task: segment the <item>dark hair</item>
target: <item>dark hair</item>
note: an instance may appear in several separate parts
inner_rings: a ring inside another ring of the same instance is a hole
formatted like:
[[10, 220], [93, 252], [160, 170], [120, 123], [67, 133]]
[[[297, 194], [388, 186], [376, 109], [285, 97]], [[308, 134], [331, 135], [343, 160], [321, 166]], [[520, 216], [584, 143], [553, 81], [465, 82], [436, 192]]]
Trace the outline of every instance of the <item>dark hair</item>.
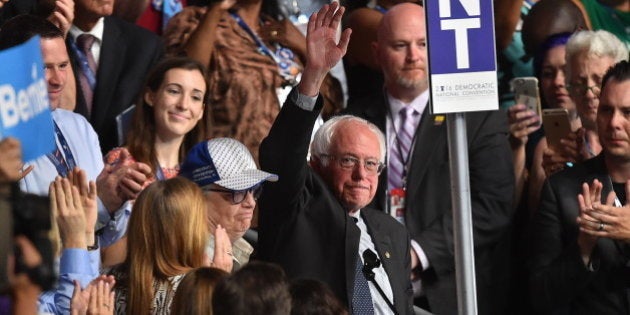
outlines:
[[160, 167], [157, 163], [154, 142], [156, 134], [156, 126], [153, 107], [146, 103], [144, 96], [147, 91], [157, 92], [164, 80], [166, 73], [172, 69], [198, 70], [204, 78], [206, 90], [203, 100], [204, 106], [202, 118], [192, 130], [187, 133], [179, 150], [179, 155], [180, 161], [183, 161], [187, 152], [197, 143], [206, 139], [206, 135], [211, 120], [210, 115], [210, 107], [208, 103], [209, 97], [209, 85], [207, 79], [207, 72], [204, 66], [200, 63], [188, 57], [174, 57], [163, 60], [154, 67], [148, 76], [143, 89], [141, 90], [133, 117], [132, 127], [128, 134], [126, 144], [130, 153], [136, 161], [145, 163], [152, 166], [152, 170], [156, 170]]
[[180, 283], [173, 299], [171, 307], [171, 314], [176, 315], [180, 314], [193, 315], [212, 315], [212, 295], [217, 284], [229, 274], [220, 269], [209, 267], [202, 267], [189, 272]]
[[347, 310], [340, 302], [326, 284], [320, 281], [312, 279], [299, 279], [291, 282], [290, 289], [292, 301], [291, 315], [344, 315], [349, 314]]
[[568, 32], [564, 32], [551, 35], [545, 39], [545, 40], [540, 46], [534, 57], [533, 61], [534, 71], [537, 78], [541, 78], [542, 69], [542, 65], [548, 51], [556, 47], [566, 45], [570, 36], [574, 33]]
[[64, 38], [63, 32], [52, 23], [44, 18], [38, 16], [25, 14], [26, 15], [19, 15], [9, 20], [0, 27], [0, 50], [5, 49], [19, 45], [27, 41], [31, 38], [37, 35], [43, 38], [51, 39], [56, 38]]
[[613, 80], [618, 82], [622, 82], [630, 79], [630, 62], [626, 60], [622, 60], [609, 69], [604, 76], [602, 81], [601, 90], [603, 91], [605, 86], [609, 80]]
[[231, 276], [222, 280], [215, 289], [213, 297], [213, 310], [215, 315], [289, 315], [291, 307], [291, 298], [289, 292], [289, 285], [284, 271], [278, 266], [274, 264], [263, 262], [250, 262], [236, 272]]

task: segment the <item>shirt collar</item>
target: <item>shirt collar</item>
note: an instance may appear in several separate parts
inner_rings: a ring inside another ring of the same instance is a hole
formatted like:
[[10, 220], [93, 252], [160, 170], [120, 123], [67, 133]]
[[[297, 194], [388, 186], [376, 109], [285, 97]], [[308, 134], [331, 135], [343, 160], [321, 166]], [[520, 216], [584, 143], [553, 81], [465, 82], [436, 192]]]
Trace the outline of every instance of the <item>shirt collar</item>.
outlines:
[[395, 114], [399, 113], [402, 108], [406, 106], [410, 106], [414, 108], [420, 115], [422, 115], [427, 104], [429, 96], [429, 90], [427, 89], [417, 96], [409, 103], [405, 103], [400, 100], [395, 98], [388, 93], [386, 93], [389, 104], [391, 111], [391, 113]]
[[104, 17], [101, 17], [93, 28], [89, 31], [83, 31], [73, 24], [70, 29], [69, 32], [76, 42], [77, 37], [85, 33], [93, 35], [98, 41], [100, 43], [102, 43], [104, 30]]

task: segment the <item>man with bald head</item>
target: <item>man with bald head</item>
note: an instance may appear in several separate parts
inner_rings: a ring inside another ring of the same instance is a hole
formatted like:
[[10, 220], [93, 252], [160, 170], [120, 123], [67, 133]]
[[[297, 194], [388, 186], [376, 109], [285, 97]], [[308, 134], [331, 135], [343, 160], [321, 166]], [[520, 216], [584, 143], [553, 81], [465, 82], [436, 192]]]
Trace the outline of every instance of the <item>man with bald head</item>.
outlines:
[[[364, 118], [378, 126], [386, 134], [387, 170], [381, 173], [378, 191], [372, 205], [391, 214], [406, 225], [412, 238], [412, 259], [414, 270], [416, 303], [436, 314], [457, 314], [457, 308], [451, 191], [446, 122], [443, 115], [430, 115], [427, 64], [427, 49], [424, 9], [416, 4], [405, 3], [393, 7], [385, 15], [379, 27], [377, 40], [373, 45], [375, 57], [383, 71], [385, 79], [383, 98], [362, 98], [349, 105], [348, 112]], [[513, 211], [511, 206], [514, 183], [510, 151], [507, 139], [507, 127], [504, 115], [499, 112], [466, 113], [475, 257], [477, 297], [480, 314], [505, 314], [508, 301], [510, 232]]]

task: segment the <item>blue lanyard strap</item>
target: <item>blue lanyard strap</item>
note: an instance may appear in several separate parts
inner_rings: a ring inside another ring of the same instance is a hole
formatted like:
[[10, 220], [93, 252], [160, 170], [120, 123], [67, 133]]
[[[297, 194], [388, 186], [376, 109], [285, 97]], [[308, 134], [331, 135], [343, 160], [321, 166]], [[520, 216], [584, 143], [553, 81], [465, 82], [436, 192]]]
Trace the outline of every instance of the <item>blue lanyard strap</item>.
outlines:
[[256, 44], [259, 51], [260, 52], [269, 56], [277, 63], [276, 55], [266, 46], [260, 37], [255, 34], [252, 30], [242, 19], [237, 13], [233, 12], [229, 12], [229, 13], [243, 30], [249, 34]]
[[[59, 175], [63, 177], [66, 177], [70, 170], [74, 169], [76, 165], [73, 155], [70, 149], [64, 136], [61, 132], [56, 122], [53, 121], [55, 133], [59, 142], [61, 146], [61, 150], [58, 145], [54, 152], [47, 154], [47, 156], [56, 168]], [[60, 152], [63, 151], [63, 156]]]
[[387, 11], [388, 10], [379, 5], [375, 5], [374, 8], [376, 10], [383, 14], [385, 14]]
[[95, 90], [96, 79], [95, 78], [95, 74], [89, 66], [87, 58], [85, 54], [82, 50], [78, 48], [75, 41], [70, 41], [71, 48], [77, 56], [79, 60], [79, 64], [83, 73], [84, 73], [92, 90]]
[[242, 19], [236, 12], [230, 12], [230, 14], [244, 31], [247, 32], [256, 44], [259, 52], [271, 57], [278, 67], [279, 74], [284, 78], [287, 84], [292, 85], [297, 84], [296, 78], [298, 73], [301, 72], [298, 65], [295, 63], [294, 58], [295, 54], [288, 48], [277, 45], [275, 54], [268, 46], [266, 46], [260, 37], [255, 34], [252, 30]]

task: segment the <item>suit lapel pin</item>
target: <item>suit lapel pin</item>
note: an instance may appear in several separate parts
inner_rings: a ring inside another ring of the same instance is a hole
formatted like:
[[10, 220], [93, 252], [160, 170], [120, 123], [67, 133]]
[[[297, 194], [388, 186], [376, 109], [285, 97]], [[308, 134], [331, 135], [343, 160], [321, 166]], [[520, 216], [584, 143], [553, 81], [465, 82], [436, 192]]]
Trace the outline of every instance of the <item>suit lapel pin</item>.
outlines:
[[390, 257], [390, 254], [387, 250], [385, 253], [386, 254], [384, 254], [387, 259], [391, 258]]
[[445, 116], [443, 115], [435, 115], [434, 118], [434, 125], [437, 126], [441, 125], [444, 121], [445, 120]]

